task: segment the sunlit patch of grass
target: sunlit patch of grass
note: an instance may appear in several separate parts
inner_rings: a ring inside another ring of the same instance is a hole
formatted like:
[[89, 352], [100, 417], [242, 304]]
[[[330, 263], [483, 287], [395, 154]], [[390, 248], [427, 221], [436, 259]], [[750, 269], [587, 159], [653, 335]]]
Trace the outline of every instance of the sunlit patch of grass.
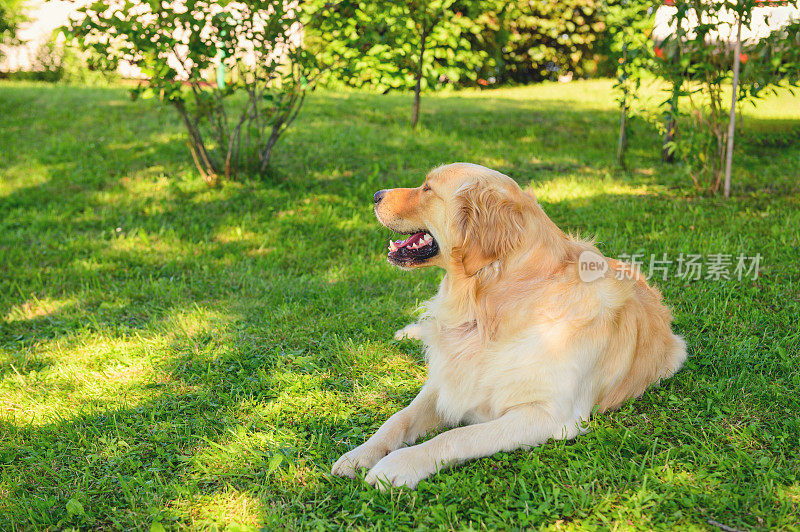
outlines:
[[589, 204], [593, 198], [600, 195], [611, 196], [639, 196], [653, 193], [652, 188], [644, 184], [633, 184], [627, 181], [610, 178], [598, 180], [593, 186], [587, 185], [586, 180], [573, 174], [558, 178], [549, 179], [541, 183], [533, 182], [529, 185], [530, 190], [534, 193], [539, 201], [546, 203], [558, 203], [566, 201], [570, 201], [576, 204], [585, 205]]
[[800, 511], [800, 484], [794, 484], [790, 486], [780, 486], [777, 490], [777, 494], [779, 498], [788, 502], [794, 507], [796, 511]]
[[3, 169], [2, 179], [0, 179], [0, 197], [6, 197], [12, 194], [13, 192], [27, 187], [40, 186], [47, 182], [52, 169], [51, 165], [37, 161], [32, 158], [16, 164], [11, 164]]
[[162, 330], [175, 342], [196, 347], [202, 343], [202, 339], [212, 339], [216, 331], [224, 327], [231, 322], [232, 317], [221, 309], [212, 309], [195, 304], [192, 308], [183, 310], [173, 309], [169, 311], [157, 329]]
[[180, 500], [175, 502], [171, 510], [182, 515], [189, 514], [191, 526], [199, 528], [209, 528], [242, 532], [260, 530], [264, 512], [263, 501], [253, 494], [246, 491], [241, 491], [231, 487], [227, 487], [219, 491], [189, 500]]
[[75, 303], [75, 300], [53, 300], [46, 298], [42, 300], [34, 297], [18, 305], [14, 305], [4, 318], [7, 322], [29, 320], [40, 318], [45, 318]]
[[153, 366], [136, 354], [141, 352], [140, 342], [106, 338], [94, 338], [81, 345], [65, 349], [56, 342], [43, 350], [37, 355], [50, 363], [22, 374], [10, 363], [14, 372], [8, 372], [0, 384], [0, 401], [12, 407], [2, 416], [19, 425], [39, 425], [73, 417], [77, 410], [96, 411], [108, 410], [133, 403], [150, 395], [142, 388], [153, 376]]

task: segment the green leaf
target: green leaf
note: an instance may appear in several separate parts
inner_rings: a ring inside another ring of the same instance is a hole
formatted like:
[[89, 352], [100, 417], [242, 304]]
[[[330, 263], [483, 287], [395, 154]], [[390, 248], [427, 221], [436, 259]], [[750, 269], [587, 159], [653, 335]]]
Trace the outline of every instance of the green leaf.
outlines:
[[81, 502], [74, 498], [70, 498], [66, 505], [67, 514], [72, 517], [79, 516], [86, 516], [85, 511], [83, 506]]
[[284, 460], [283, 455], [279, 454], [274, 454], [268, 462], [267, 472], [267, 476], [269, 476], [277, 470]]

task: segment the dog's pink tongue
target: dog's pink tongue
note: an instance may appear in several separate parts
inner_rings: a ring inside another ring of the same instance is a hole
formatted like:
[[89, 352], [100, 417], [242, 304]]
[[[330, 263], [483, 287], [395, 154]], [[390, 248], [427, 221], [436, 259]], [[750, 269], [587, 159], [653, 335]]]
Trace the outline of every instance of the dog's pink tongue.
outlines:
[[424, 232], [420, 232], [411, 235], [404, 241], [398, 247], [405, 247], [414, 244], [424, 237], [425, 233]]
[[410, 235], [406, 240], [389, 241], [389, 250], [392, 252], [396, 251], [401, 248], [406, 247], [415, 243], [425, 236], [426, 232], [421, 232]]

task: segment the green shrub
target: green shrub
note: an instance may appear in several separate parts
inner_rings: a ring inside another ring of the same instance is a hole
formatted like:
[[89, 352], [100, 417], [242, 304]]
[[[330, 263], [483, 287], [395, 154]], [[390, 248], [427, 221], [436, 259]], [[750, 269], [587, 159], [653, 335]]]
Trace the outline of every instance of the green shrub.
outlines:
[[12, 42], [16, 41], [16, 34], [19, 24], [26, 20], [25, 13], [25, 0], [0, 0], [0, 43]]
[[562, 0], [555, 2], [544, 0], [517, 0], [513, 2], [496, 2], [495, 9], [483, 14], [484, 30], [482, 34], [490, 57], [494, 58], [496, 65], [494, 72], [486, 71], [483, 76], [494, 76], [498, 83], [506, 82], [527, 83], [556, 78], [569, 72], [579, 77], [590, 75], [596, 71], [597, 59], [595, 49], [605, 27], [602, 3], [598, 0]]
[[478, 44], [481, 27], [476, 21], [489, 2], [460, 2], [453, 0], [344, 0], [333, 4], [326, 3], [322, 11], [325, 16], [317, 17], [307, 28], [311, 49], [324, 57], [323, 46], [330, 46], [329, 53], [335, 53], [341, 60], [339, 66], [326, 81], [342, 82], [350, 86], [371, 88], [384, 93], [393, 90], [413, 90], [415, 95], [411, 124], [415, 126], [419, 116], [419, 98], [422, 90], [475, 82], [489, 55]]
[[177, 110], [187, 130], [190, 150], [198, 170], [207, 183], [214, 186], [220, 178], [233, 178], [241, 171], [264, 173], [277, 141], [295, 119], [309, 90], [324, 67], [303, 46], [296, 33], [307, 14], [304, 4], [297, 5], [280, 0], [250, 0], [233, 3], [219, 3], [209, 0], [179, 0], [168, 5], [157, 2], [120, 4], [115, 0], [101, 0], [80, 10], [82, 17], [71, 25], [70, 34], [91, 56], [98, 68], [114, 72], [122, 61], [139, 68], [146, 79], [132, 92], [134, 97], [153, 97], [170, 104]]

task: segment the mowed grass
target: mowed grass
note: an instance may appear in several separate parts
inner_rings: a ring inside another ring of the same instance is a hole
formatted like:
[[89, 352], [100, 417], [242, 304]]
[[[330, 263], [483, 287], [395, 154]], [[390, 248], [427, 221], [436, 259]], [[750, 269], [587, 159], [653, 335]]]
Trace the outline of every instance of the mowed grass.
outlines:
[[[193, 170], [180, 123], [172, 110], [147, 102], [131, 102], [123, 88], [90, 88], [0, 83], [0, 529], [305, 529], [351, 528], [408, 529], [715, 529], [717, 523], [740, 529], [797, 529], [800, 516], [800, 286], [797, 263], [800, 258], [800, 102], [787, 92], [745, 111], [731, 201], [697, 196], [681, 168], [660, 163], [656, 132], [634, 122], [629, 172], [613, 165], [618, 118], [608, 80], [424, 97], [422, 129], [408, 130], [409, 96], [320, 92], [313, 94], [294, 127], [278, 146], [270, 176], [208, 189]], [[675, 316], [675, 330], [686, 338], [691, 356], [680, 373], [617, 412], [595, 416], [589, 433], [575, 440], [479, 459], [421, 482], [418, 490], [381, 493], [361, 482], [331, 477], [330, 466], [337, 457], [369, 436], [390, 414], [408, 403], [426, 378], [419, 343], [392, 341], [393, 331], [414, 319], [415, 308], [434, 293], [442, 272], [431, 269], [406, 274], [385, 263], [385, 246], [390, 234], [373, 219], [370, 200], [375, 189], [417, 185], [432, 166], [461, 159], [495, 167], [535, 192], [548, 214], [565, 230], [594, 235], [607, 256], [641, 253], [675, 260], [682, 254], [763, 256], [757, 280], [680, 280], [674, 263], [666, 280], [656, 280]]]

